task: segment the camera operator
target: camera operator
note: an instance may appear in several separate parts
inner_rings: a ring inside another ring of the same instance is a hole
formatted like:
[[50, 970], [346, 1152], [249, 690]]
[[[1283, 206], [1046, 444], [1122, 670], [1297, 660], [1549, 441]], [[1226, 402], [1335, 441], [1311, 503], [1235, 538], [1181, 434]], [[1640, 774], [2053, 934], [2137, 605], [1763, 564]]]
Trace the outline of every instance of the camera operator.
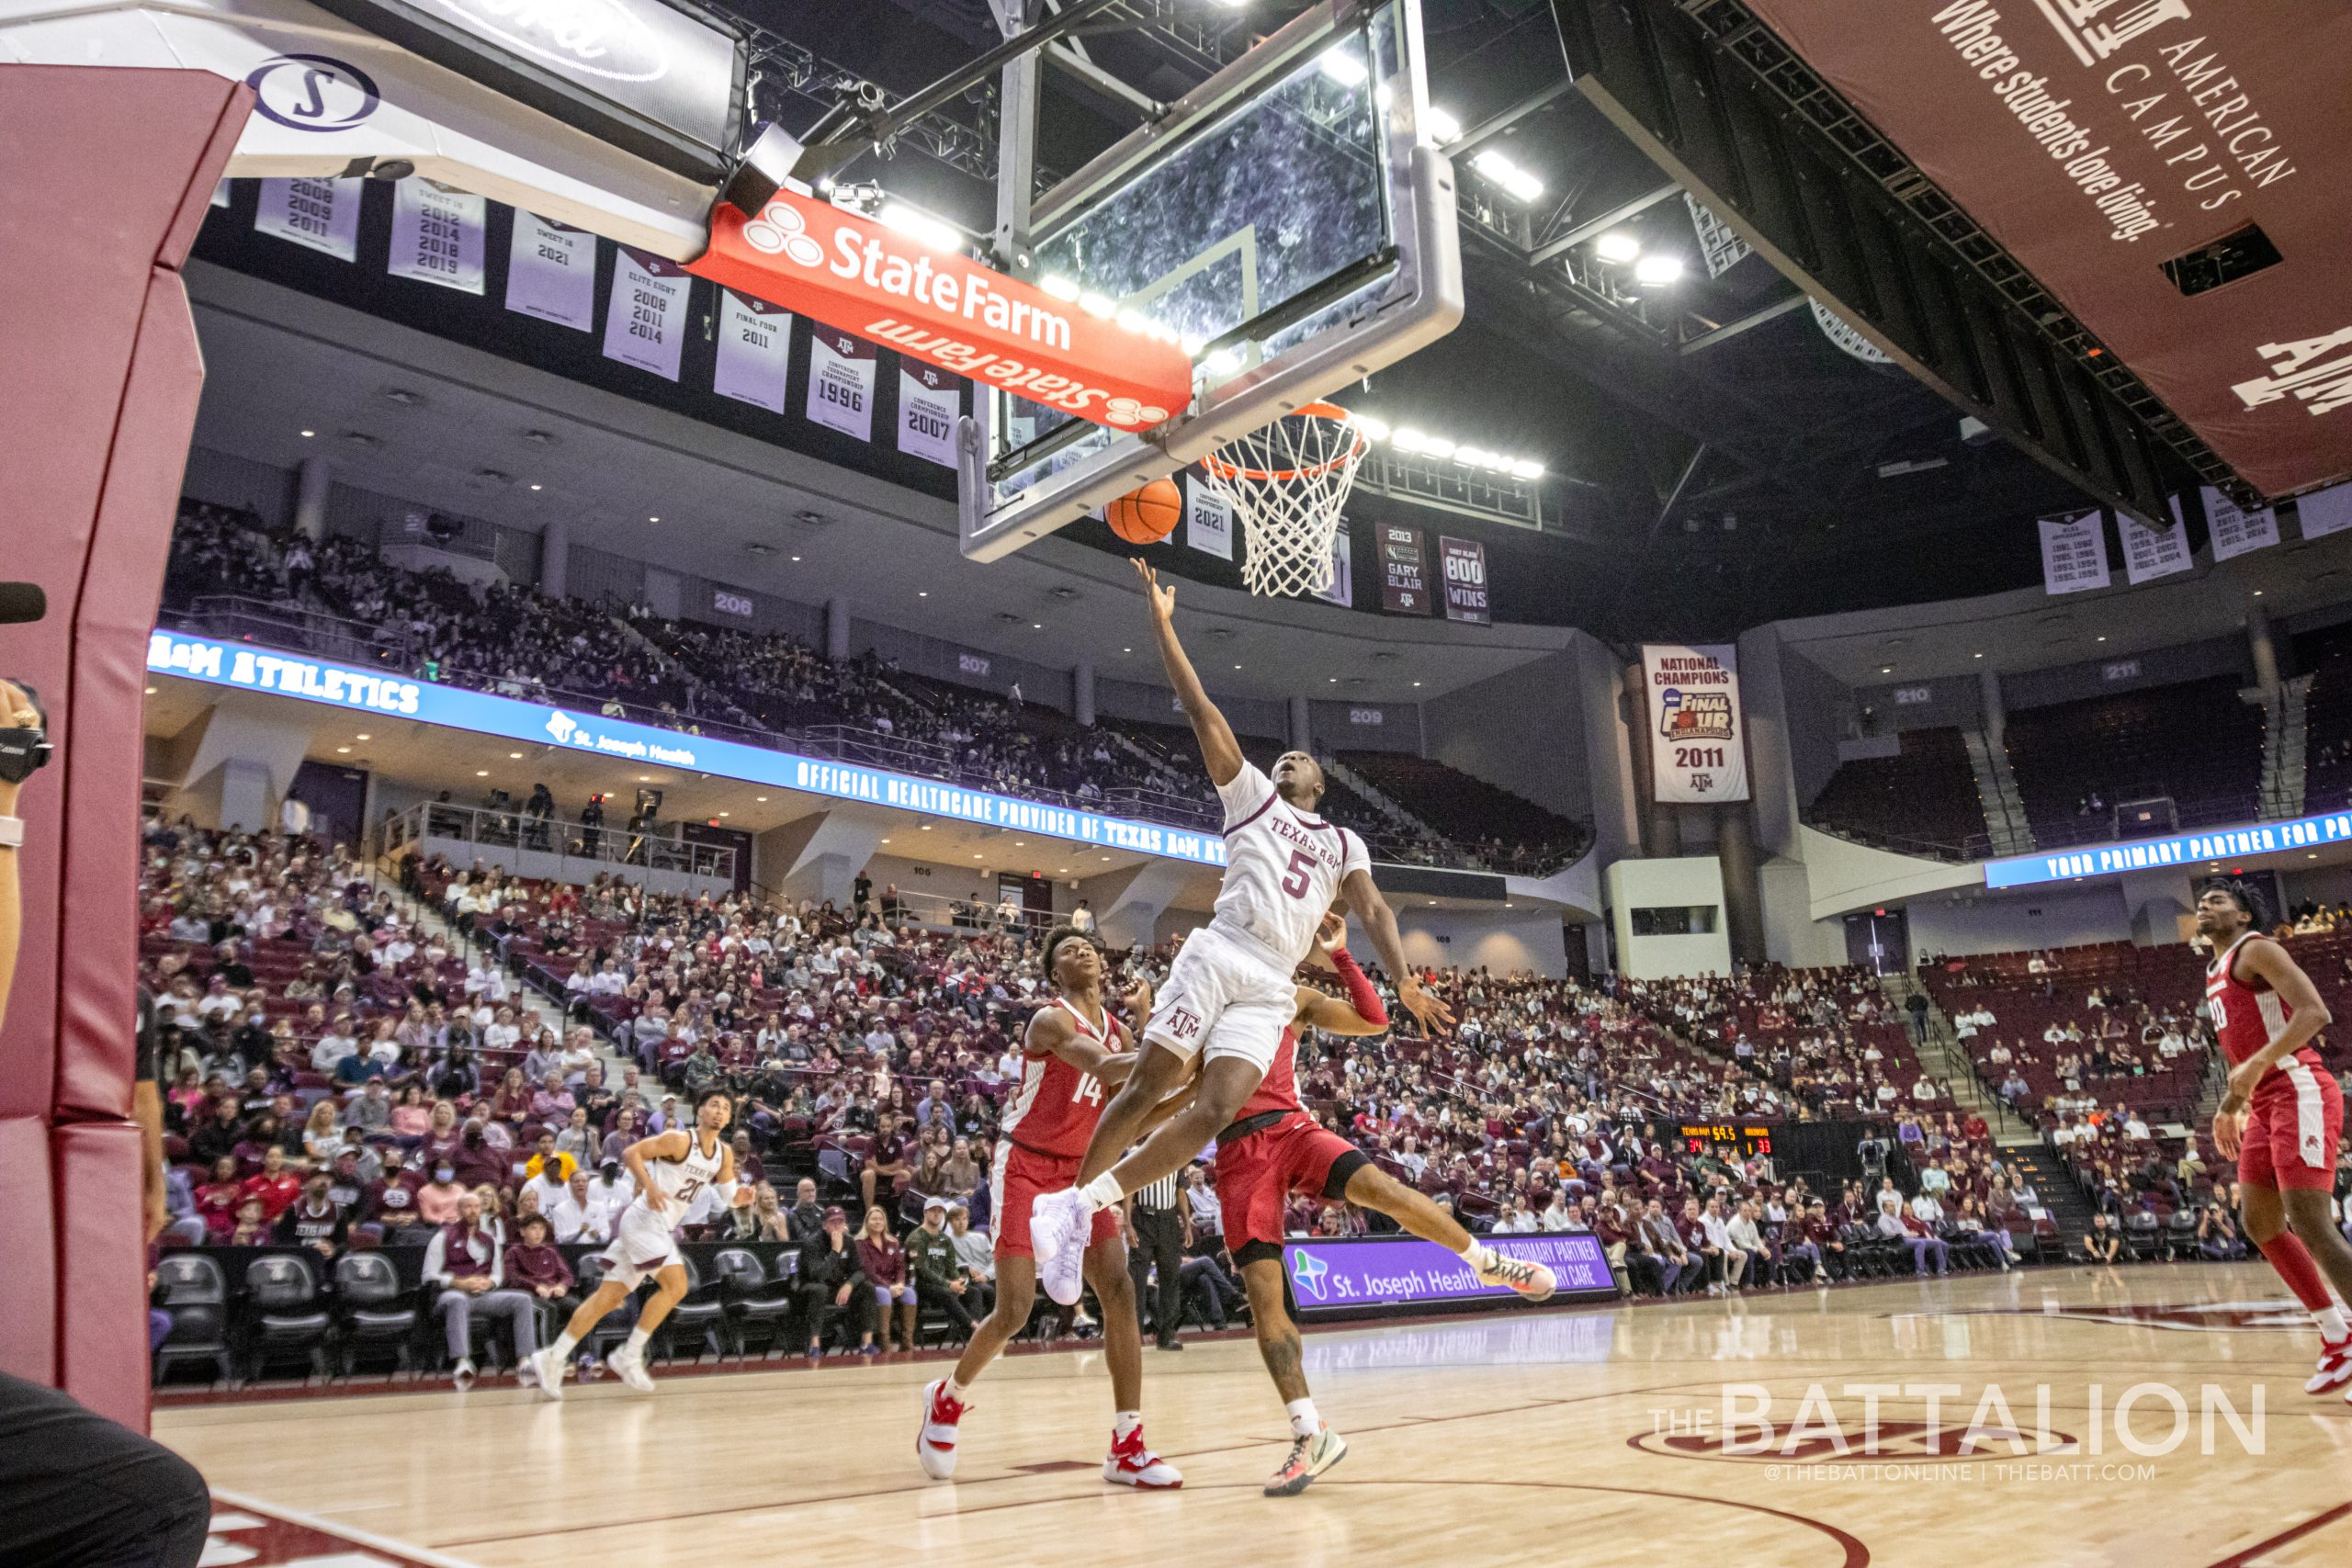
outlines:
[[[60, 1392], [0, 1373], [0, 1518], [7, 1521], [6, 1562], [29, 1568], [82, 1563], [126, 1568], [190, 1568], [201, 1556], [210, 1516], [209, 1494], [195, 1468], [160, 1445], [85, 1409]], [[5, 1021], [20, 943], [21, 896], [18, 863], [25, 834], [18, 810], [25, 782], [49, 759], [44, 716], [29, 690], [0, 679], [0, 1021]], [[150, 1238], [160, 1229], [163, 1194], [160, 1100], [156, 1083], [152, 1008], [141, 1007], [134, 1113], [142, 1129], [144, 1235]]]

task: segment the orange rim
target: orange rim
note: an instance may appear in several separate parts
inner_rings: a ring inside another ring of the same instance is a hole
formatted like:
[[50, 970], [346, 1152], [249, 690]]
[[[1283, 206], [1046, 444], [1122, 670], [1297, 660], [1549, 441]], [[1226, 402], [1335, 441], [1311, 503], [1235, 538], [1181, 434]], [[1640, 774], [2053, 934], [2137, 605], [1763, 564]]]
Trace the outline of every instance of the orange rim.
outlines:
[[[1368, 449], [1369, 442], [1361, 433], [1355, 433], [1351, 449], [1323, 463], [1290, 469], [1259, 469], [1243, 468], [1228, 462], [1214, 452], [1202, 458], [1204, 467], [1216, 477], [1227, 480], [1241, 479], [1258, 483], [1284, 483], [1320, 477], [1360, 459]], [[1351, 418], [1344, 408], [1319, 400], [1304, 405], [1282, 417], [1314, 417], [1349, 425]]]

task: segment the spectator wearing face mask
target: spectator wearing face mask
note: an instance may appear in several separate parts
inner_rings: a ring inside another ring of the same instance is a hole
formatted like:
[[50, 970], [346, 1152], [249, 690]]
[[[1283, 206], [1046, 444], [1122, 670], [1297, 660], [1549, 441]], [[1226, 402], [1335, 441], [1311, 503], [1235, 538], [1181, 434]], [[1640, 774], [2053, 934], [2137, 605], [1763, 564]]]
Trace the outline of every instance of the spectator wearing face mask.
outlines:
[[416, 1193], [416, 1209], [420, 1221], [436, 1229], [458, 1219], [461, 1201], [471, 1189], [460, 1179], [453, 1162], [444, 1159], [432, 1168], [432, 1180]]

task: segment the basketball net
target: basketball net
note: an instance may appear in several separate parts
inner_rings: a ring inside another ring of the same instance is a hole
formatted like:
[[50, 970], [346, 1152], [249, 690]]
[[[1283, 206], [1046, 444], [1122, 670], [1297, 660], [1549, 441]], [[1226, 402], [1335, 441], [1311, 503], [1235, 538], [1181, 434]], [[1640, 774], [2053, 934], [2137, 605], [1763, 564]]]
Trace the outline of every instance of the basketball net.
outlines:
[[1210, 489], [1226, 500], [1241, 524], [1244, 541], [1243, 577], [1250, 592], [1266, 596], [1328, 593], [1332, 582], [1334, 537], [1352, 480], [1371, 443], [1350, 424], [1347, 411], [1327, 402], [1310, 403], [1224, 446], [1202, 460]]

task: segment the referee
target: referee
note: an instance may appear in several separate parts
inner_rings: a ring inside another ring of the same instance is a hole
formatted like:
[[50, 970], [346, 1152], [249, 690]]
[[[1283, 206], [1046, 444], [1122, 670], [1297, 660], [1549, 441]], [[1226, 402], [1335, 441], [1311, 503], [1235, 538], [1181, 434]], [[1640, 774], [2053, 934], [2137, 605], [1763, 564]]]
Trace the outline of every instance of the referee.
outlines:
[[1177, 1335], [1182, 1317], [1182, 1223], [1178, 1211], [1177, 1176], [1172, 1172], [1136, 1190], [1131, 1197], [1129, 1261], [1140, 1328], [1147, 1299], [1146, 1276], [1155, 1263], [1159, 1271], [1158, 1303], [1153, 1314], [1156, 1346], [1161, 1350], [1182, 1350], [1183, 1347]]

